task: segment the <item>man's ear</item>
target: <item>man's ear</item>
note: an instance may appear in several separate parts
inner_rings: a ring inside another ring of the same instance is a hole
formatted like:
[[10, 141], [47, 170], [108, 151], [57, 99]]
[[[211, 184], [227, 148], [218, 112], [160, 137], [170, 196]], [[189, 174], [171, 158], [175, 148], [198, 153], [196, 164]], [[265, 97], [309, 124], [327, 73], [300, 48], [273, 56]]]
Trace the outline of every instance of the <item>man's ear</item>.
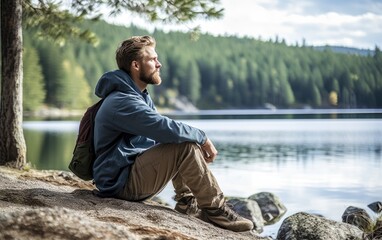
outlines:
[[139, 65], [138, 61], [132, 61], [131, 64], [131, 68], [133, 68], [133, 69], [138, 71], [139, 69]]

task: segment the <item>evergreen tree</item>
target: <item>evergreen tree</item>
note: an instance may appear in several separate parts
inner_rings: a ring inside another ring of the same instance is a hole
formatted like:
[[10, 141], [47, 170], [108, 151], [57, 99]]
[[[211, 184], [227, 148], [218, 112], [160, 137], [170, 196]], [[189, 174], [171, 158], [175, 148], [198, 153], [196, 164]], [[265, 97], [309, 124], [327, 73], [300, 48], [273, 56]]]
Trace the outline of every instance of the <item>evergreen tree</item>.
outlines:
[[62, 89], [62, 91], [58, 93], [56, 97], [58, 102], [59, 102], [61, 107], [64, 107], [74, 109], [84, 109], [89, 106], [90, 106], [91, 102], [90, 95], [90, 88], [85, 78], [84, 70], [78, 65], [66, 59], [63, 63], [63, 67], [65, 74], [64, 80], [66, 84]]
[[322, 98], [319, 89], [316, 85], [315, 83], [312, 83], [309, 90], [311, 98], [310, 99], [311, 104], [316, 107], [321, 105], [322, 103]]
[[186, 95], [192, 103], [196, 104], [198, 101], [200, 97], [201, 87], [201, 83], [199, 70], [195, 61], [191, 61], [188, 68], [188, 72], [187, 77], [189, 79], [185, 81], [188, 83], [187, 86], [188, 91], [187, 91]]
[[37, 47], [40, 58], [40, 63], [42, 67], [42, 70], [44, 78], [44, 82], [46, 90], [46, 96], [45, 103], [51, 106], [61, 107], [61, 103], [58, 97], [64, 90], [65, 85], [66, 85], [64, 77], [64, 71], [62, 65], [64, 60], [61, 52], [58, 47], [48, 42], [39, 42]]
[[281, 82], [281, 90], [280, 94], [281, 96], [281, 100], [280, 100], [283, 106], [289, 107], [293, 105], [295, 101], [295, 99], [293, 91], [288, 81], [285, 80]]
[[23, 104], [24, 110], [28, 111], [32, 111], [38, 109], [43, 104], [45, 97], [45, 91], [43, 79], [42, 70], [39, 62], [39, 58], [36, 49], [30, 46], [26, 46], [24, 49], [24, 59], [23, 57], [24, 64], [23, 73], [24, 71], [23, 92]]

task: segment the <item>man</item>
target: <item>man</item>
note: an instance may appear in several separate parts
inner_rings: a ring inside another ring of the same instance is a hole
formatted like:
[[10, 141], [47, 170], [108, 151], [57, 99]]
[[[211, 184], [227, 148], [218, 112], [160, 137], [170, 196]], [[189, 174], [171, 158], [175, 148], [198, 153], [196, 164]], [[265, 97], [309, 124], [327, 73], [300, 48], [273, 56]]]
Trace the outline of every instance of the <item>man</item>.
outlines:
[[105, 99], [97, 114], [95, 121], [94, 141], [97, 157], [94, 166], [94, 180], [101, 196], [121, 198], [130, 201], [143, 201], [159, 193], [171, 179], [175, 189], [177, 203], [175, 209], [179, 212], [190, 215], [200, 213], [203, 219], [223, 228], [235, 231], [247, 231], [253, 228], [252, 222], [236, 214], [226, 205], [223, 194], [214, 177], [208, 168], [207, 163], [212, 163], [218, 154], [213, 144], [203, 131], [170, 119], [157, 113], [154, 105], [146, 89], [148, 84], [159, 85], [161, 81], [160, 72], [161, 64], [158, 60], [158, 56], [155, 50], [156, 43], [153, 37], [147, 36], [133, 37], [123, 42], [116, 51], [116, 59], [119, 69], [114, 71], [105, 73], [100, 79], [95, 90], [97, 96]]

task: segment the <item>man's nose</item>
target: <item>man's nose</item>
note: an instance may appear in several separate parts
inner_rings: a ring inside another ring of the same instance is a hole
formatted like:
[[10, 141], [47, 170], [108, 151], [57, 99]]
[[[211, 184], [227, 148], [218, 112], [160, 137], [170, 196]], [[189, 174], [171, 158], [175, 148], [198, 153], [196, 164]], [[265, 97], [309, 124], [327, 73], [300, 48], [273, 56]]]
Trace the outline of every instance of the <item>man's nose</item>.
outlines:
[[156, 60], [156, 67], [159, 68], [163, 65], [158, 61], [160, 60]]

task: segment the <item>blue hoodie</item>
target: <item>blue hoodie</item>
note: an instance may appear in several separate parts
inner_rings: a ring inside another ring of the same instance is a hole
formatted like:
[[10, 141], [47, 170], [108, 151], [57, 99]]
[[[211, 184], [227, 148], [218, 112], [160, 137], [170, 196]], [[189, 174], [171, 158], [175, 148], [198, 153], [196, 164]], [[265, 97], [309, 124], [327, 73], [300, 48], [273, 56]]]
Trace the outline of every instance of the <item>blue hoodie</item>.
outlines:
[[127, 73], [121, 70], [115, 70], [104, 74], [98, 82], [95, 91], [96, 95], [105, 99], [95, 118], [94, 143], [97, 157], [93, 169], [94, 181], [102, 196], [113, 196], [122, 190], [127, 181], [131, 166], [134, 162], [137, 155], [158, 143], [170, 143], [193, 142], [203, 145], [207, 138], [204, 132], [200, 130], [168, 118], [157, 113], [154, 104], [146, 90], [142, 93]]

